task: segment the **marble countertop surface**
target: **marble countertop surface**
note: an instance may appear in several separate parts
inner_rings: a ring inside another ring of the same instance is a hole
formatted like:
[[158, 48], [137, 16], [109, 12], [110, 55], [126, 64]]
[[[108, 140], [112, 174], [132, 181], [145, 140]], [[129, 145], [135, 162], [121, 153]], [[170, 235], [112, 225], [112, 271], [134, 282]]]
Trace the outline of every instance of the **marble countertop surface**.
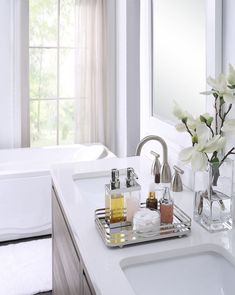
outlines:
[[[94, 220], [94, 211], [98, 208], [104, 208], [104, 185], [109, 181], [109, 177], [84, 178], [84, 173], [98, 173], [101, 171], [108, 171], [114, 168], [122, 168], [133, 167], [138, 175], [142, 190], [141, 197], [144, 202], [147, 196], [149, 184], [152, 180], [150, 173], [151, 167], [151, 162], [145, 157], [120, 158], [105, 159], [91, 162], [71, 163], [54, 165], [51, 171], [53, 181], [72, 231], [92, 282], [97, 294], [108, 295], [121, 295], [119, 294], [131, 295], [135, 294], [120, 265], [127, 259], [134, 259], [141, 256], [146, 256], [155, 258], [167, 252], [177, 251], [186, 252], [194, 249], [216, 249], [216, 251], [226, 253], [235, 260], [235, 230], [211, 234], [192, 220], [192, 231], [190, 235], [185, 237], [161, 240], [154, 242], [111, 249], [105, 246], [96, 228]], [[176, 204], [181, 208], [192, 218], [193, 212], [193, 202], [194, 194], [190, 191], [186, 190], [179, 193], [172, 193]], [[73, 175], [83, 175], [81, 179], [73, 180]]]

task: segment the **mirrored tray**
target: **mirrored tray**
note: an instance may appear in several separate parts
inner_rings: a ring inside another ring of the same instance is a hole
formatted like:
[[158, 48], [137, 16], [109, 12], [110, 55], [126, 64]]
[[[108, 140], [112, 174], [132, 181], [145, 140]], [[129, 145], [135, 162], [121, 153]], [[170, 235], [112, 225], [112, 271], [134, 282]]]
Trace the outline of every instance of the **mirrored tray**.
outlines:
[[[107, 247], [122, 247], [127, 245], [153, 241], [159, 240], [167, 238], [177, 237], [181, 237], [187, 235], [191, 232], [191, 218], [182, 210], [176, 205], [174, 205], [174, 218], [172, 224], [162, 225], [157, 229], [153, 231], [147, 232], [138, 232], [133, 229], [132, 223], [128, 222], [124, 222], [112, 224], [108, 224], [105, 219], [105, 208], [95, 210], [95, 222], [98, 230], [104, 242]], [[142, 203], [140, 207], [145, 208], [145, 203]]]

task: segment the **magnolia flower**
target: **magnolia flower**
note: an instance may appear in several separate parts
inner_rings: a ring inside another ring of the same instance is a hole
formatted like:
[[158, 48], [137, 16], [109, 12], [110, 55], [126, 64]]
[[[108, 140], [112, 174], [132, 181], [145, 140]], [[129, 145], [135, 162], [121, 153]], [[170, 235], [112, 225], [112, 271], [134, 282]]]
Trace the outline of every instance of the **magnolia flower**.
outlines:
[[206, 154], [200, 151], [200, 148], [198, 144], [197, 144], [192, 147], [189, 147], [182, 150], [179, 155], [180, 160], [186, 163], [192, 162], [191, 163], [193, 170], [197, 171], [198, 170], [205, 170], [207, 166], [208, 162], [208, 160]]
[[231, 132], [235, 133], [235, 119], [229, 119], [225, 121], [223, 127], [220, 129], [224, 132]]
[[193, 147], [189, 147], [182, 150], [179, 155], [180, 160], [186, 163], [192, 162], [191, 163], [192, 167], [194, 171], [201, 170], [205, 170], [208, 163], [208, 160], [207, 153], [210, 153], [217, 152], [223, 149], [225, 145], [225, 140], [222, 136], [218, 135], [217, 135], [205, 141], [205, 137], [198, 138], [199, 141]]
[[199, 123], [196, 128], [196, 132], [198, 140], [198, 142], [205, 142], [209, 140], [212, 136], [210, 129], [203, 123]]
[[187, 117], [192, 117], [187, 111], [183, 111], [180, 107], [176, 101], [174, 101], [173, 113], [177, 118], [181, 120], [184, 119], [189, 118]]
[[[199, 122], [199, 120], [189, 116], [186, 121], [188, 128], [191, 132], [193, 135], [195, 132], [196, 127]], [[175, 125], [176, 130], [180, 132], [184, 132], [188, 130], [187, 129], [184, 123], [181, 122]]]
[[213, 94], [217, 94], [219, 97], [223, 97], [225, 102], [231, 103], [235, 103], [235, 101], [234, 90], [231, 89], [227, 87], [227, 80], [225, 75], [224, 74], [220, 74], [217, 79], [213, 79], [212, 77], [208, 77], [207, 80], [208, 86], [209, 84], [212, 88], [212, 90], [210, 91], [201, 92], [201, 94], [209, 95]]
[[203, 152], [207, 153], [211, 153], [221, 151], [225, 146], [226, 141], [225, 138], [219, 135], [216, 135], [206, 142], [205, 146], [204, 144]]
[[173, 114], [182, 122], [176, 124], [175, 126], [176, 130], [180, 132], [184, 132], [187, 131], [186, 125], [184, 124], [187, 124], [187, 126], [191, 133], [194, 134], [197, 125], [200, 121], [200, 119], [195, 119], [191, 114], [186, 111], [183, 111], [175, 101], [174, 102]]
[[231, 64], [229, 64], [228, 69], [227, 80], [229, 85], [234, 86], [235, 84], [235, 70]]

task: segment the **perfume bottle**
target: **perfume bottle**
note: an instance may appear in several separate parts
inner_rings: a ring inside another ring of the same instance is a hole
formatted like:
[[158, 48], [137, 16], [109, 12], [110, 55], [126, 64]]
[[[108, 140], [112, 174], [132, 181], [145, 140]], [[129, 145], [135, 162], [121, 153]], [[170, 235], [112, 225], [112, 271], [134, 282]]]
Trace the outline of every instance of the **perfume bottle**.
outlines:
[[115, 169], [112, 169], [111, 173], [111, 177], [110, 184], [106, 185], [105, 206], [105, 218], [108, 223], [114, 223], [121, 222], [125, 221], [126, 217], [125, 216], [125, 203], [124, 196], [121, 189], [120, 190], [119, 170]]
[[146, 208], [153, 209], [157, 210], [158, 208], [158, 201], [156, 197], [156, 194], [154, 184], [150, 184], [148, 198], [146, 200]]
[[127, 167], [126, 187], [125, 197], [126, 205], [126, 220], [130, 222], [134, 221], [133, 220], [133, 217], [135, 214], [140, 208], [140, 191], [141, 187], [140, 186], [136, 181], [137, 178], [138, 180], [138, 177], [135, 172], [133, 168], [129, 167], [128, 169]]
[[160, 205], [161, 221], [162, 224], [169, 224], [173, 223], [173, 211], [174, 203], [172, 198], [171, 197], [170, 192], [168, 187], [165, 187], [164, 189], [163, 196], [160, 201]]

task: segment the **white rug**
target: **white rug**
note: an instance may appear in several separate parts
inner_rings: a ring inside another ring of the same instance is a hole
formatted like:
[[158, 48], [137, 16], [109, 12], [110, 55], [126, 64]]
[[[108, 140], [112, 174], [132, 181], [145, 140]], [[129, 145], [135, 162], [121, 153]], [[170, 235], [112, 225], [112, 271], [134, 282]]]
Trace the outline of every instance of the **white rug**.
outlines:
[[4, 246], [0, 246], [0, 295], [27, 295], [52, 290], [52, 252], [51, 239], [41, 239], [32, 241], [8, 245]]

